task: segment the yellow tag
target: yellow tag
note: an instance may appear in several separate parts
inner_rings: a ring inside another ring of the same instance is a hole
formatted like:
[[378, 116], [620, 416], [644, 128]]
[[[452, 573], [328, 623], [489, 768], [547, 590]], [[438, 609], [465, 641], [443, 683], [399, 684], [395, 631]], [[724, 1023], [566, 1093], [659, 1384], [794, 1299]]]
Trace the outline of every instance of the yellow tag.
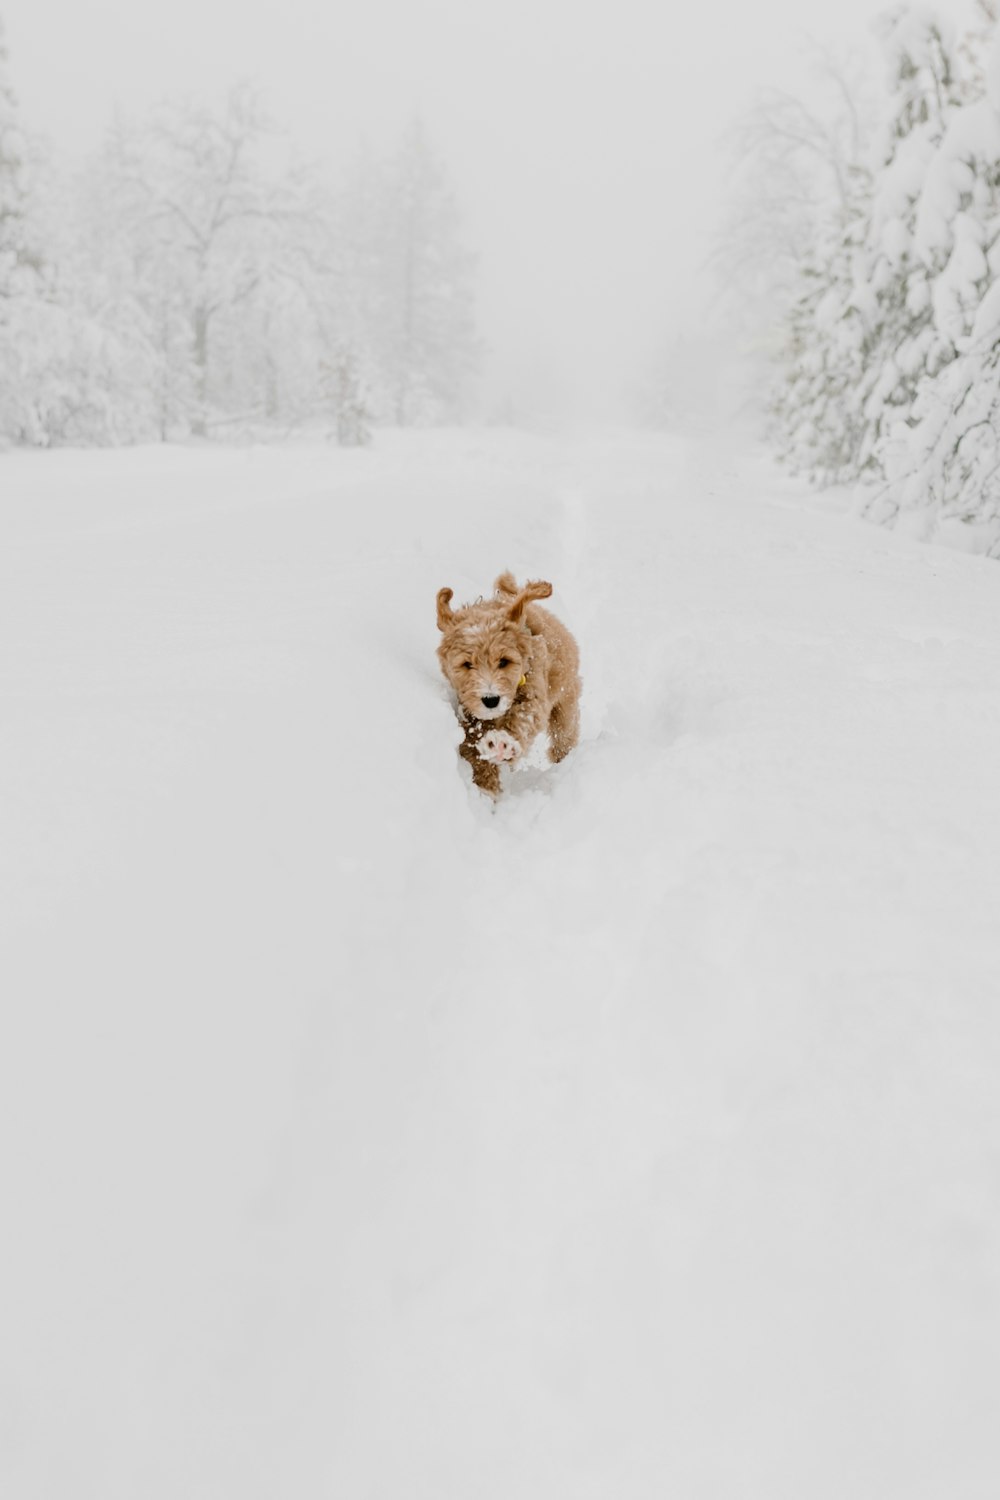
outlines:
[[522, 675], [519, 681], [518, 686], [519, 688], [526, 685], [526, 676]]

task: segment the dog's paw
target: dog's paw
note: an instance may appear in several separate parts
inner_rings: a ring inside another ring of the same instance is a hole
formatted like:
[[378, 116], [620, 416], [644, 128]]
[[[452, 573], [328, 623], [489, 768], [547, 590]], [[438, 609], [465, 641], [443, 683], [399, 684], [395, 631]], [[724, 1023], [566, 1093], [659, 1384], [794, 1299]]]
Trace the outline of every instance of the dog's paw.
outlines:
[[478, 746], [478, 752], [481, 758], [497, 764], [513, 761], [521, 752], [521, 747], [517, 739], [505, 731], [490, 730], [481, 739]]

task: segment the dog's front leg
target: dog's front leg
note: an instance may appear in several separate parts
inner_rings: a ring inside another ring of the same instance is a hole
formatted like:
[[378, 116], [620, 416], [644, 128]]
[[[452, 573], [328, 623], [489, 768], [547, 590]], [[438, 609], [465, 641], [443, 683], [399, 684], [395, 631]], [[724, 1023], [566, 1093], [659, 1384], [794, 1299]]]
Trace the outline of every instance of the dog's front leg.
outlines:
[[501, 788], [499, 766], [493, 761], [482, 756], [480, 749], [482, 732], [480, 726], [468, 726], [466, 730], [465, 738], [459, 748], [460, 755], [470, 764], [474, 784], [481, 790], [495, 797], [499, 795]]
[[541, 703], [530, 697], [523, 701], [519, 699], [503, 718], [503, 730], [496, 731], [498, 753], [495, 758], [511, 763], [528, 753], [543, 725], [544, 721]]
[[496, 764], [511, 763], [517, 759], [522, 752], [522, 745], [510, 730], [491, 727], [482, 736], [479, 742], [479, 753], [481, 757]]

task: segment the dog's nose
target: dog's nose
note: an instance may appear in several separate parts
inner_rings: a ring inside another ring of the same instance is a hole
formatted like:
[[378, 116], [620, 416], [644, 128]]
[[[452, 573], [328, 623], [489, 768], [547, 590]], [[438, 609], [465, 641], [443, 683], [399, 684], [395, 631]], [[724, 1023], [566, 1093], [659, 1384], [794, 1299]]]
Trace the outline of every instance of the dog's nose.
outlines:
[[482, 697], [482, 702], [484, 706], [490, 709], [496, 708], [500, 701], [499, 695], [487, 695]]

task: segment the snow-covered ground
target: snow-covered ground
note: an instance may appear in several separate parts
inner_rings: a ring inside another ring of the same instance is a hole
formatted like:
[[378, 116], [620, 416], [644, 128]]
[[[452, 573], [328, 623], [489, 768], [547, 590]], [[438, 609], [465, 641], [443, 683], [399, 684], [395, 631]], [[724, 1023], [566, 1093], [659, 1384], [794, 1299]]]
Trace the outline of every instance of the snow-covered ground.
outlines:
[[[754, 452], [719, 439], [490, 433], [384, 436], [375, 449], [164, 450], [0, 456], [0, 720], [3, 1045], [0, 1051], [0, 1490], [5, 1500], [928, 1500], [996, 1500], [1000, 1448], [1000, 567], [867, 527], [804, 499]], [[466, 784], [435, 655], [434, 591], [476, 596], [503, 566], [555, 582], [554, 606], [579, 635], [585, 680], [584, 743], [556, 770], [520, 772], [496, 809]]]

